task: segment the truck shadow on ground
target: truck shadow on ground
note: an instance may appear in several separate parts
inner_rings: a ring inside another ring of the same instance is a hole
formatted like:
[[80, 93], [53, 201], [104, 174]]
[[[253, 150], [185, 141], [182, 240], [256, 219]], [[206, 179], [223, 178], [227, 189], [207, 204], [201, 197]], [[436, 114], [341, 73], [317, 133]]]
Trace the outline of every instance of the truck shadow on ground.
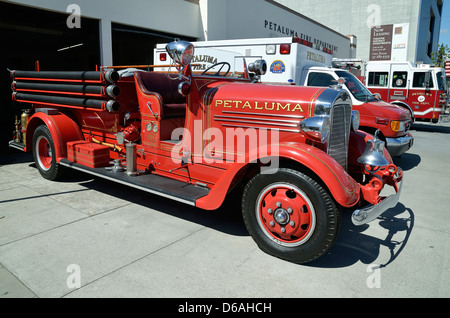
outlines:
[[421, 162], [421, 158], [419, 155], [411, 153], [406, 153], [399, 157], [394, 157], [393, 160], [394, 164], [400, 167], [401, 167], [404, 172], [407, 171], [411, 170], [419, 166]]
[[447, 124], [441, 124], [439, 123], [435, 124], [423, 122], [415, 122], [411, 127], [411, 131], [431, 132], [436, 133], [441, 133], [450, 134], [450, 126]]
[[[343, 209], [341, 229], [335, 244], [329, 252], [321, 258], [305, 266], [320, 268], [336, 268], [350, 266], [359, 261], [366, 264], [371, 264], [375, 262], [382, 267], [387, 266], [395, 260], [406, 245], [414, 226], [414, 215], [411, 209], [406, 208], [403, 204], [399, 203], [396, 207], [389, 210], [376, 220], [367, 225], [357, 227], [350, 221], [352, 211]], [[88, 190], [92, 190], [121, 199], [127, 202], [136, 204], [149, 209], [149, 218], [152, 213], [163, 213], [186, 221], [191, 222], [231, 235], [241, 237], [250, 236], [242, 220], [239, 191], [230, 196], [221, 207], [214, 211], [206, 211], [122, 185], [73, 170], [69, 170], [63, 182], [74, 182], [78, 183]], [[406, 165], [402, 169], [412, 169], [420, 163], [420, 157], [416, 155], [409, 155], [402, 158]], [[30, 162], [30, 167], [36, 167], [28, 154], [17, 158], [1, 162], [4, 164], [22, 162]], [[42, 194], [47, 197], [50, 194]], [[376, 229], [371, 231], [372, 226]]]
[[[379, 218], [367, 225], [355, 226], [351, 220], [351, 210], [343, 210], [341, 229], [335, 244], [329, 252], [321, 258], [305, 266], [320, 268], [337, 268], [350, 266], [359, 261], [365, 264], [377, 263], [380, 267], [384, 267], [395, 261], [407, 244], [414, 225], [414, 215], [412, 210], [399, 203], [397, 206], [387, 211]], [[228, 198], [220, 208], [214, 211], [206, 211], [151, 194], [143, 193], [129, 203], [134, 203], [160, 213], [198, 224], [230, 235], [248, 238], [249, 234], [242, 219], [239, 194]], [[90, 189], [129, 200], [131, 194], [138, 190], [126, 187], [118, 187], [110, 181], [95, 178], [90, 182], [86, 182], [82, 184]], [[83, 178], [79, 174], [76, 178]], [[371, 231], [372, 226], [376, 229]]]
[[[414, 226], [414, 212], [399, 202], [396, 207], [390, 209], [377, 219], [368, 224], [361, 226], [355, 226], [351, 220], [351, 211], [344, 211], [341, 229], [340, 233], [335, 244], [328, 254], [308, 265], [313, 267], [332, 268], [347, 267], [359, 261], [365, 264], [372, 264], [376, 263], [380, 268], [385, 267], [395, 261], [407, 244]], [[370, 231], [370, 227], [375, 227], [375, 231]]]

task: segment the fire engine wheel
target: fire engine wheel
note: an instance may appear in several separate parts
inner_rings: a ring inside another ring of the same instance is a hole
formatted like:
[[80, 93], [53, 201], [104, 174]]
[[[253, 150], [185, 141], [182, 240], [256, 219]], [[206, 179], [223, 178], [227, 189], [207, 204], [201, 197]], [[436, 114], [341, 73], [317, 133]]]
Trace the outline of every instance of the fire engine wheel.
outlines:
[[62, 171], [62, 167], [56, 162], [55, 152], [55, 148], [52, 136], [47, 126], [43, 125], [37, 127], [34, 133], [32, 147], [33, 145], [33, 152], [34, 160], [38, 170], [42, 176], [46, 179], [50, 180], [54, 180], [58, 179], [61, 175]]
[[330, 249], [336, 239], [341, 219], [340, 211], [336, 206], [332, 198], [324, 188], [312, 178], [298, 171], [290, 169], [279, 169], [275, 174], [258, 174], [246, 185], [243, 195], [242, 205], [243, 219], [250, 234], [261, 249], [269, 254], [288, 261], [301, 264], [310, 262], [320, 257]]

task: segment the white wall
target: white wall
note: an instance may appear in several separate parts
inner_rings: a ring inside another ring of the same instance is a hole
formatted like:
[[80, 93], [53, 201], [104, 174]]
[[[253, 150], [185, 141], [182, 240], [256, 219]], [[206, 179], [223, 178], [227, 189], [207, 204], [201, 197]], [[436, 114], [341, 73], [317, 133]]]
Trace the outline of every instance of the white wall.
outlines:
[[248, 38], [281, 37], [291, 36], [290, 31], [295, 31], [299, 37], [304, 37], [311, 42], [320, 41], [329, 45], [334, 49], [336, 57], [348, 58], [352, 56], [350, 50], [350, 41], [347, 37], [313, 21], [293, 11], [288, 9], [273, 1], [261, 0], [200, 0], [201, 5], [207, 2], [207, 11], [208, 15], [206, 19], [207, 23], [207, 40], [241, 39]]

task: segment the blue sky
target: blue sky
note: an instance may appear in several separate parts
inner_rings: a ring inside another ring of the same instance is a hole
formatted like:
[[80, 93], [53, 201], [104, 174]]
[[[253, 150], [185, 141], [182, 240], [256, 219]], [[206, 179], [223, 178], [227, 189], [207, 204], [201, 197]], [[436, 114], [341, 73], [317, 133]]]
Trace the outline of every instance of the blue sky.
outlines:
[[441, 30], [440, 34], [439, 43], [446, 44], [450, 47], [450, 0], [445, 0], [443, 10], [441, 24]]

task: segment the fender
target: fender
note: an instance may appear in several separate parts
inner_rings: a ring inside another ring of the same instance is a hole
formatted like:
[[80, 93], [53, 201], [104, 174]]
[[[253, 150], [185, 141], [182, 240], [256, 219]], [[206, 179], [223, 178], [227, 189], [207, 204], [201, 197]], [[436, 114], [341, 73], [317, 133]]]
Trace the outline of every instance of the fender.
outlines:
[[[277, 153], [270, 152], [270, 156], [275, 156], [281, 159], [287, 159], [298, 163], [306, 167], [317, 175], [322, 182], [326, 185], [334, 199], [343, 207], [353, 207], [360, 201], [360, 185], [330, 156], [316, 147], [300, 143], [287, 143], [285, 144], [279, 144]], [[264, 162], [267, 162], [264, 157], [260, 158], [257, 153], [269, 153], [264, 149], [260, 152], [260, 149], [255, 149], [249, 154], [245, 156], [245, 160], [237, 160], [220, 178], [207, 196], [197, 200], [196, 206], [204, 209], [211, 210], [219, 208], [223, 201], [236, 175], [240, 172], [250, 163], [260, 159]]]
[[[79, 127], [70, 117], [55, 110], [55, 111], [42, 112], [38, 111], [32, 116], [31, 116], [27, 126], [27, 133], [26, 140], [31, 141], [35, 130], [39, 125], [44, 124], [47, 126], [52, 136], [54, 142], [56, 159], [58, 163], [62, 159], [67, 157], [67, 142], [84, 139], [81, 131]], [[25, 151], [29, 151], [32, 147], [29, 143], [26, 147]]]
[[410, 111], [412, 120], [412, 122], [413, 124], [415, 120], [414, 113], [413, 109], [407, 104], [401, 101], [394, 101], [390, 102], [391, 104], [406, 108], [406, 109]]

